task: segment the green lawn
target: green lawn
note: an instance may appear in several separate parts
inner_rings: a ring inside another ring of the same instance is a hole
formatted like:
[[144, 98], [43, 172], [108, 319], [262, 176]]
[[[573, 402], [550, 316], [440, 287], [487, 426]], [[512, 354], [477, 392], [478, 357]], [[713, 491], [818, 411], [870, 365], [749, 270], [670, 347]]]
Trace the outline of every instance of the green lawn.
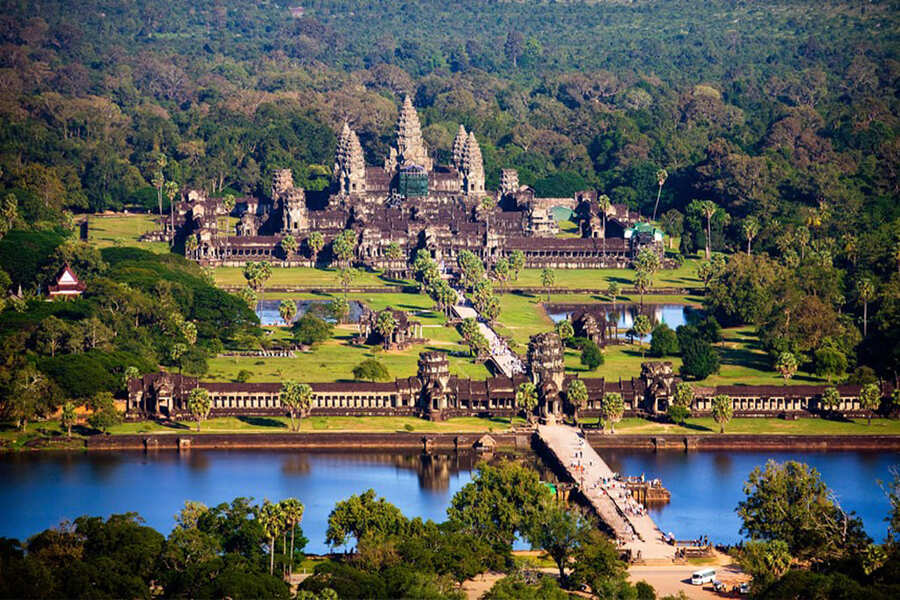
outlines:
[[[813, 418], [802, 418], [792, 421], [773, 418], [737, 418], [726, 424], [726, 434], [820, 435], [900, 435], [900, 420], [886, 419], [873, 419], [872, 424], [868, 426], [865, 418], [842, 421]], [[638, 418], [626, 418], [614, 426], [617, 434], [653, 435], [662, 434], [719, 434], [719, 425], [711, 418], [688, 418], [684, 426], [667, 423], [657, 423]], [[584, 419], [584, 423], [597, 423], [597, 418]]]
[[153, 215], [140, 214], [128, 215], [121, 214], [113, 216], [89, 216], [89, 241], [99, 248], [114, 246], [134, 246], [158, 253], [167, 253], [169, 249], [167, 244], [162, 242], [139, 242], [138, 238], [145, 233], [152, 231], [156, 228]]
[[[606, 290], [609, 280], [614, 280], [624, 287], [632, 287], [634, 279], [635, 271], [628, 269], [554, 269], [555, 281], [554, 288], [584, 288]], [[689, 259], [678, 269], [659, 270], [653, 277], [653, 286], [658, 287], [670, 287], [703, 286], [697, 275], [698, 266], [702, 261], [698, 259]], [[526, 287], [541, 287], [541, 269], [525, 269], [520, 272], [518, 280], [510, 283], [511, 287], [519, 286]]]
[[[340, 287], [339, 275], [336, 269], [328, 268], [287, 267], [283, 268], [278, 267], [277, 263], [273, 263], [272, 276], [265, 285], [269, 287], [289, 287], [300, 288], [323, 287]], [[355, 270], [351, 286], [379, 287], [389, 285], [410, 285], [411, 282], [389, 278], [378, 272], [372, 272], [361, 270]], [[246, 281], [240, 267], [216, 267], [214, 271], [216, 284], [220, 286], [246, 286]]]

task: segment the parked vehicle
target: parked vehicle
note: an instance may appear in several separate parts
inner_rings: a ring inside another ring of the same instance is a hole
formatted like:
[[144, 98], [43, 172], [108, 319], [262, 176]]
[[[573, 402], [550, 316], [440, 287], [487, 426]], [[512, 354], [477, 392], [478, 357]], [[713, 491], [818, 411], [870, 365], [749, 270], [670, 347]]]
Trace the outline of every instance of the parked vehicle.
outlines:
[[714, 591], [721, 593], [726, 593], [728, 590], [728, 586], [724, 583], [718, 580], [713, 580], [713, 587]]
[[708, 568], [697, 571], [692, 574], [691, 581], [691, 585], [701, 585], [715, 581], [716, 570], [711, 568]]

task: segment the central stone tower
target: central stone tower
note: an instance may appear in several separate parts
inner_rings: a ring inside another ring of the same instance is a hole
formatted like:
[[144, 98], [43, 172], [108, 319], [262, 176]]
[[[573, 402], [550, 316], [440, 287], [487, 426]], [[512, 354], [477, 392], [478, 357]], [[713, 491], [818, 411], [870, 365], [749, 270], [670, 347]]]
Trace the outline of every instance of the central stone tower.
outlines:
[[345, 121], [338, 141], [333, 172], [333, 179], [338, 193], [344, 196], [362, 194], [366, 191], [365, 161], [361, 145], [357, 134], [350, 127]]
[[423, 140], [419, 119], [416, 111], [409, 96], [407, 95], [401, 108], [396, 129], [396, 145], [391, 148], [390, 155], [386, 161], [385, 169], [394, 174], [402, 166], [415, 165], [424, 169], [427, 174], [433, 170], [433, 161], [429, 156]]

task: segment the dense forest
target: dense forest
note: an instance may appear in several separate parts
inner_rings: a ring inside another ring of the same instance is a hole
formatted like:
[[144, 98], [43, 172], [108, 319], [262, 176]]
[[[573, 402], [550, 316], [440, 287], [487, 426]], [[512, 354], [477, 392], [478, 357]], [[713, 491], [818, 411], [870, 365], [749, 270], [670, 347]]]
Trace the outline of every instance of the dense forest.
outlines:
[[[513, 167], [540, 195], [559, 196], [592, 186], [650, 216], [660, 189], [659, 222], [681, 245], [672, 251], [751, 251], [769, 258], [712, 264], [706, 273], [710, 309], [724, 325], [754, 324], [772, 355], [789, 350], [811, 363], [821, 350], [846, 371], [864, 365], [893, 380], [900, 367], [900, 234], [898, 104], [898, 2], [710, 1], [702, 5], [684, 0], [621, 2], [350, 2], [108, 1], [4, 2], [0, 24], [0, 230], [65, 231], [74, 213], [131, 208], [155, 209], [161, 181], [223, 193], [267, 195], [273, 170], [291, 166], [298, 184], [310, 190], [327, 187], [337, 128], [346, 119], [357, 128], [371, 164], [384, 158], [402, 95], [411, 94], [422, 116], [425, 140], [440, 160], [446, 158], [459, 122], [475, 133], [482, 145], [489, 187], [496, 187], [500, 167]], [[12, 288], [41, 285], [36, 272], [3, 263]], [[13, 254], [18, 243], [7, 240], [0, 254]]]

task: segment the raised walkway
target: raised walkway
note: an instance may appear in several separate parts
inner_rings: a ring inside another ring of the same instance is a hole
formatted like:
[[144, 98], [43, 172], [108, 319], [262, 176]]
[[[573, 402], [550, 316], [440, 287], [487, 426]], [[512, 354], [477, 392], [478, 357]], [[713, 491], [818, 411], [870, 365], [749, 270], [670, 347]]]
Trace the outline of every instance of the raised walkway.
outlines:
[[647, 512], [628, 496], [624, 483], [615, 480], [615, 474], [575, 428], [563, 425], [540, 425], [537, 433], [547, 449], [552, 452], [559, 464], [576, 483], [599, 517], [613, 532], [621, 547], [631, 550], [632, 558], [647, 560], [674, 558], [675, 548], [664, 540], [663, 534]]
[[476, 320], [480, 331], [489, 342], [491, 358], [502, 373], [508, 377], [525, 373], [525, 366], [521, 360], [484, 320], [461, 292], [457, 290], [457, 301], [452, 308], [455, 315], [461, 319], [472, 318]]

